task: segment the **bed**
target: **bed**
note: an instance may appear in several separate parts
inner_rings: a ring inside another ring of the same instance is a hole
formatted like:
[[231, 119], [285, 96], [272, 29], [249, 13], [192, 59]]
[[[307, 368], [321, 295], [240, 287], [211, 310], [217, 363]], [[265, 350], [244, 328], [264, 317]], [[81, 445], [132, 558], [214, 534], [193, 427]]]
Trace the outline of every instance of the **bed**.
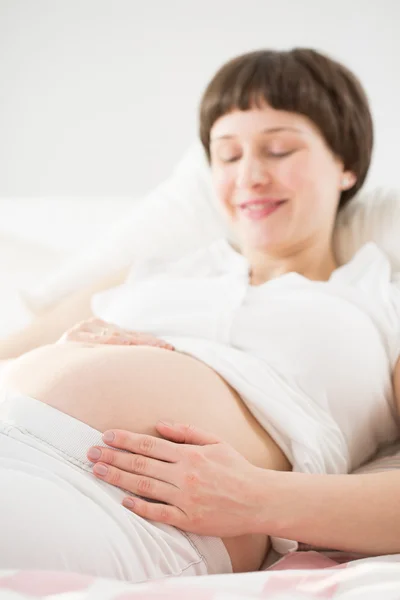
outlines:
[[70, 573], [30, 571], [0, 571], [0, 598], [10, 600], [46, 599], [50, 600], [127, 600], [139, 598], [145, 600], [244, 600], [257, 599], [280, 600], [364, 600], [372, 599], [398, 600], [400, 596], [400, 555], [371, 558], [356, 558], [340, 553], [326, 554], [312, 551], [296, 553], [288, 556], [265, 571], [246, 574], [224, 575], [215, 575], [207, 577], [172, 579], [137, 585]]

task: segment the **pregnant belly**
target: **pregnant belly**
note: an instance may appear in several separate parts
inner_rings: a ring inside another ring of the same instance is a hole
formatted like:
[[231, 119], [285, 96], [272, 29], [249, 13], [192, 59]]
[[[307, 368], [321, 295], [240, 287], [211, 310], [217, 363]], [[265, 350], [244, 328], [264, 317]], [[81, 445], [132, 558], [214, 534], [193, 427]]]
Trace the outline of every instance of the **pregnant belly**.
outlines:
[[[237, 393], [217, 374], [208, 366], [194, 358], [182, 353], [146, 346], [114, 346], [68, 342], [39, 348], [18, 358], [8, 371], [4, 381], [6, 387], [35, 398], [101, 431], [112, 428], [126, 429], [134, 432], [158, 435], [154, 426], [158, 419], [174, 420], [189, 423], [213, 432], [232, 445], [251, 462], [260, 467], [286, 471], [290, 466], [286, 458], [270, 437], [250, 413]], [[248, 558], [265, 548], [257, 536], [243, 536], [224, 540], [231, 556], [235, 571], [249, 570], [243, 567], [248, 564], [252, 570], [258, 567]]]

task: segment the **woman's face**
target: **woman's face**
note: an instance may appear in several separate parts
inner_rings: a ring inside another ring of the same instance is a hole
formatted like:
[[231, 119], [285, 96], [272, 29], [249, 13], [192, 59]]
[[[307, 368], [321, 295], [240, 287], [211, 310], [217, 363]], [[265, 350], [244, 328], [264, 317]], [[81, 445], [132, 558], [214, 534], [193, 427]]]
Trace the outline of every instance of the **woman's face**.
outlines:
[[[245, 111], [235, 110], [219, 118], [212, 127], [210, 146], [212, 176], [217, 195], [231, 223], [243, 250], [270, 250], [277, 249], [289, 252], [291, 247], [300, 249], [302, 245], [320, 241], [322, 235], [330, 242], [341, 191], [355, 184], [355, 176], [348, 172], [344, 173], [342, 162], [333, 155], [316, 126], [307, 118], [299, 114], [276, 110], [266, 105], [262, 109], [256, 108]], [[347, 185], [342, 184], [347, 177]]]

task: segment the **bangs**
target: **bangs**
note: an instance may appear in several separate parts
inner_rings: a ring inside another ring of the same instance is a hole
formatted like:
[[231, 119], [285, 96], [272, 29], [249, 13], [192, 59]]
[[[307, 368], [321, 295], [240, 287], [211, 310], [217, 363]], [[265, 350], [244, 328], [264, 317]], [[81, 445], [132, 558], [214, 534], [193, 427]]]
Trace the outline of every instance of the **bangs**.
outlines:
[[[290, 112], [294, 112], [311, 118], [318, 125], [323, 113], [325, 127], [328, 120], [334, 120], [330, 108], [324, 100], [325, 93], [323, 87], [318, 84], [304, 65], [298, 63], [290, 53], [276, 53], [272, 51], [261, 51], [232, 60], [221, 70], [216, 75], [206, 90], [200, 108], [200, 137], [204, 147], [208, 147], [210, 131], [214, 123], [222, 116], [234, 110], [240, 110], [244, 111], [256, 108], [262, 109], [266, 104], [275, 109]], [[334, 127], [329, 127], [332, 135]]]

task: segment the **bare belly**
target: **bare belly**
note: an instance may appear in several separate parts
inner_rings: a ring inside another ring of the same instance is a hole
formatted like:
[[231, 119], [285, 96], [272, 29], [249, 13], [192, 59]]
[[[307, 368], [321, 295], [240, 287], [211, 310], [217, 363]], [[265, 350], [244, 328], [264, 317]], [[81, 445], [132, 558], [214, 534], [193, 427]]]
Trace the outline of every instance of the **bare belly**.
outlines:
[[[279, 470], [289, 470], [291, 466], [276, 444], [250, 413], [236, 392], [208, 366], [194, 358], [179, 352], [144, 346], [117, 346], [69, 342], [42, 347], [24, 355], [15, 361], [5, 376], [4, 383], [6, 387], [35, 398], [101, 431], [112, 428], [119, 428], [158, 436], [154, 426], [158, 419], [173, 420], [190, 423], [214, 433], [229, 443], [257, 467]], [[222, 539], [231, 557], [234, 572], [257, 570], [261, 564], [268, 548], [267, 536], [247, 535]]]

